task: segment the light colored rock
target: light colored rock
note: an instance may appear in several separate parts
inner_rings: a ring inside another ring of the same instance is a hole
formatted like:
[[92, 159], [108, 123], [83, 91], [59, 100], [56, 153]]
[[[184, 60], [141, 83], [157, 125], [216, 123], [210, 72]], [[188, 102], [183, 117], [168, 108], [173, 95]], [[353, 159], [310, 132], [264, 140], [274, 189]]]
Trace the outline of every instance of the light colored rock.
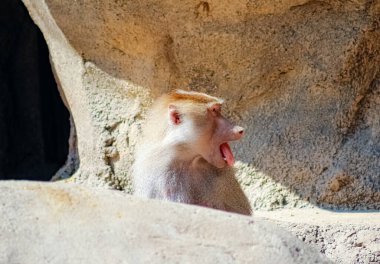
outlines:
[[71, 180], [86, 183], [93, 185], [127, 190], [131, 192], [129, 177], [129, 171], [132, 161], [133, 148], [140, 132], [138, 128], [142, 118], [141, 114], [150, 102], [148, 89], [144, 88], [133, 83], [115, 78], [101, 70], [91, 62], [87, 61], [73, 48], [57, 25], [46, 4], [41, 1], [26, 1], [24, 2], [38, 26], [41, 28], [49, 47], [52, 65], [61, 94], [65, 103], [70, 110], [75, 124], [75, 133], [71, 133], [70, 143], [75, 141], [77, 150], [71, 148], [68, 161], [62, 170], [55, 175], [55, 179], [64, 178], [75, 173]]
[[278, 224], [280, 226], [290, 231], [302, 240], [316, 249], [325, 255], [335, 263], [344, 264], [358, 263], [367, 264], [371, 264], [380, 263], [380, 212], [367, 212], [347, 211], [335, 212], [317, 209], [300, 209], [280, 210], [269, 212], [261, 211], [257, 211], [255, 215]]
[[241, 181], [249, 182], [245, 176], [255, 174], [263, 188], [256, 188], [256, 182], [244, 187], [252, 203], [262, 208], [273, 208], [287, 206], [305, 206], [304, 200], [331, 208], [380, 208], [380, 87], [379, 83], [380, 65], [380, 1], [363, 0], [343, 2], [338, 0], [326, 1], [301, 0], [251, 1], [234, 0], [230, 1], [119, 1], [113, 0], [93, 1], [23, 0], [34, 20], [41, 29], [49, 46], [53, 66], [60, 86], [76, 125], [80, 166], [71, 180], [131, 191], [129, 178], [134, 146], [138, 140], [139, 130], [146, 109], [154, 97], [173, 88], [189, 88], [226, 98], [227, 114], [247, 128], [246, 139], [235, 145], [234, 149], [246, 172]]
[[330, 263], [315, 251], [304, 245], [300, 240], [281, 230], [273, 224], [257, 219], [194, 206], [158, 201], [146, 201], [115, 191], [89, 188], [74, 184], [2, 181], [0, 185], [0, 263], [12, 264], [19, 263], [269, 263]]

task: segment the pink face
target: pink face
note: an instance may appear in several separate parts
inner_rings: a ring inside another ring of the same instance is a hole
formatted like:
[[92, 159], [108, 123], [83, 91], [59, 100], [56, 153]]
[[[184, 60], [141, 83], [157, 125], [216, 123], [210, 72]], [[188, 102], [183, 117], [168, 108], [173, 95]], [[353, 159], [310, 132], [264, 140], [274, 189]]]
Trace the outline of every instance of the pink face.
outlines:
[[228, 143], [227, 142], [241, 139], [244, 133], [244, 129], [240, 126], [236, 126], [233, 124], [221, 114], [221, 104], [214, 104], [207, 109], [208, 120], [212, 126], [211, 133], [211, 138], [208, 143], [203, 146], [201, 155], [211, 164], [218, 168], [222, 168], [226, 166], [233, 166], [234, 162], [234, 156]]
[[209, 163], [218, 168], [222, 168], [226, 166], [233, 166], [234, 162], [234, 156], [228, 143], [230, 141], [241, 139], [245, 131], [242, 127], [233, 125], [232, 123], [221, 114], [221, 104], [215, 103], [208, 107], [205, 114], [197, 115], [188, 115], [181, 113], [174, 106], [169, 106], [169, 115], [172, 124], [183, 128], [180, 134], [184, 134], [190, 127], [185, 127], [188, 123], [187, 116], [192, 116], [192, 133], [190, 133], [197, 136], [191, 139], [187, 138], [189, 144], [194, 152], [200, 155]]

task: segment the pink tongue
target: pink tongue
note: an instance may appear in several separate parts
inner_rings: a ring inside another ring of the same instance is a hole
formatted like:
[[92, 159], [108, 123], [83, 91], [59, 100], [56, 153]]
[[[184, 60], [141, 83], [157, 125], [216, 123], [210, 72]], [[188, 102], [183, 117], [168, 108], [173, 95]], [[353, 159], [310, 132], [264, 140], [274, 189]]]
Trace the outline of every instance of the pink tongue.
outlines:
[[227, 144], [229, 143], [224, 143], [220, 145], [220, 150], [222, 154], [222, 156], [226, 158], [227, 163], [229, 166], [233, 166], [234, 162], [234, 157], [229, 145]]

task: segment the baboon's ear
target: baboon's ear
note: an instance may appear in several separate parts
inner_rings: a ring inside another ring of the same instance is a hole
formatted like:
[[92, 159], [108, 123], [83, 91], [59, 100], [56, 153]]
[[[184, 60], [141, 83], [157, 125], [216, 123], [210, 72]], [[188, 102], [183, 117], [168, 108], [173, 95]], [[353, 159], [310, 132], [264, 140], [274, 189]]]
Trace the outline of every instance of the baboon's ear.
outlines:
[[169, 116], [171, 123], [175, 125], [179, 125], [182, 122], [180, 113], [179, 112], [176, 106], [174, 105], [169, 105]]

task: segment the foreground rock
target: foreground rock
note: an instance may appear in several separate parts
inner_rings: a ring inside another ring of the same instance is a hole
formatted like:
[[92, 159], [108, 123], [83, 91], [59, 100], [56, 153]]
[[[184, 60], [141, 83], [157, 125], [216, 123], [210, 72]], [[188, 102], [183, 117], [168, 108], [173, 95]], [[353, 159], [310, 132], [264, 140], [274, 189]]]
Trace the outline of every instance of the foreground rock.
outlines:
[[[23, 0], [33, 19], [43, 32], [49, 47], [56, 78], [76, 126], [76, 136], [72, 134], [70, 157], [66, 166], [56, 177], [67, 177], [76, 172], [72, 180], [130, 190], [129, 176], [132, 154], [139, 135], [139, 126], [144, 119], [145, 110], [155, 96], [172, 89], [188, 87], [195, 90], [208, 92], [227, 99], [228, 113], [247, 128], [245, 141], [235, 148], [238, 159], [251, 166], [244, 174], [247, 184], [246, 189], [252, 201], [265, 207], [274, 207], [288, 204], [284, 190], [290, 190], [304, 200], [334, 208], [380, 208], [380, 81], [380, 1], [358, 0], [343, 3], [339, 0], [325, 1], [293, 0], [269, 1], [180, 1], [81, 1], [67, 2], [58, 0]], [[248, 178], [255, 178], [255, 171], [262, 175], [263, 188], [254, 189]], [[267, 179], [273, 180], [281, 185], [266, 185]], [[281, 197], [266, 194], [279, 193]]]
[[315, 251], [307, 247], [299, 240], [269, 223], [252, 218], [191, 206], [155, 201], [143, 201], [116, 191], [89, 189], [82, 186], [68, 184], [5, 181], [0, 183], [0, 263], [184, 263], [329, 263]]
[[361, 263], [365, 264], [370, 263], [380, 263], [380, 212], [334, 212], [313, 208], [315, 209], [302, 209], [280, 210], [269, 212], [256, 212], [256, 216], [262, 217], [277, 224], [285, 229], [290, 231], [302, 240], [318, 250], [336, 263], [342, 264]]

